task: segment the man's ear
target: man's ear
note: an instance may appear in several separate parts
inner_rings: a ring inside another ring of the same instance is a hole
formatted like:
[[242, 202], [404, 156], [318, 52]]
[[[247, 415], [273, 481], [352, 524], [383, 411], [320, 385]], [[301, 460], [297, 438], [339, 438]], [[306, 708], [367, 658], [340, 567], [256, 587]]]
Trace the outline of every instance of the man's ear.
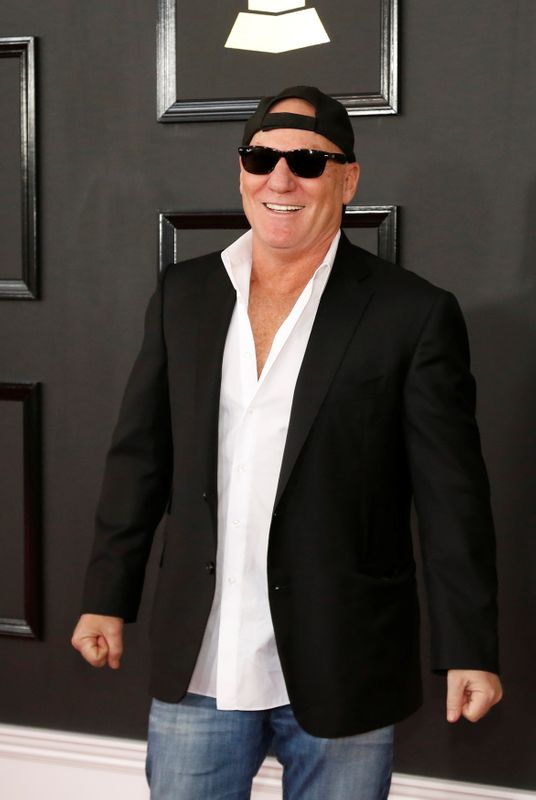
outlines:
[[360, 167], [358, 163], [354, 162], [346, 165], [346, 173], [344, 178], [343, 195], [343, 202], [346, 206], [354, 196], [356, 192], [359, 180], [360, 172]]
[[239, 188], [241, 196], [242, 194], [242, 182], [243, 168], [240, 157], [239, 155]]

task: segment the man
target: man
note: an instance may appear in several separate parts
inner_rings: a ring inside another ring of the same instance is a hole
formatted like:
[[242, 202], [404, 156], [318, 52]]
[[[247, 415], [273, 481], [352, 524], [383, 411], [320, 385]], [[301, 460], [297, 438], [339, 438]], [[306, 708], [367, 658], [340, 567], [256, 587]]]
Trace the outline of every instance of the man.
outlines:
[[249, 798], [252, 779], [271, 746], [283, 765], [285, 800], [374, 800], [387, 797], [391, 772], [393, 724], [419, 707], [418, 612], [409, 519], [412, 495], [418, 514], [432, 630], [432, 669], [448, 673], [447, 718], [477, 720], [502, 696], [497, 674], [494, 539], [487, 478], [474, 417], [475, 394], [463, 317], [452, 295], [351, 245], [340, 231], [342, 210], [355, 194], [359, 175], [350, 120], [343, 106], [312, 87], [293, 87], [263, 101], [246, 125], [240, 155], [240, 190], [251, 231], [224, 251], [169, 268], [148, 308], [144, 342], [128, 384], [108, 459], [84, 598], [85, 611], [73, 635], [73, 644], [94, 666], [120, 666], [122, 622], [135, 620], [152, 534], [167, 505], [166, 533], [152, 621], [153, 657], [148, 762], [152, 799]]

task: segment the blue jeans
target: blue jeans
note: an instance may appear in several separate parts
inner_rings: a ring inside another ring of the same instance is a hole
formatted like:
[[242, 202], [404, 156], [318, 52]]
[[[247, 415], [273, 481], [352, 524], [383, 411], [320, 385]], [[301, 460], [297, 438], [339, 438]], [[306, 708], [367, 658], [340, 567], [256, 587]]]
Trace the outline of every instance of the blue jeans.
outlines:
[[263, 711], [217, 711], [215, 699], [188, 693], [180, 703], [169, 703], [153, 700], [149, 721], [147, 776], [151, 791], [151, 800], [249, 800], [253, 780], [270, 748], [283, 766], [283, 800], [387, 800], [391, 779], [393, 743], [393, 725], [362, 734], [334, 739], [313, 737], [299, 726], [289, 705]]

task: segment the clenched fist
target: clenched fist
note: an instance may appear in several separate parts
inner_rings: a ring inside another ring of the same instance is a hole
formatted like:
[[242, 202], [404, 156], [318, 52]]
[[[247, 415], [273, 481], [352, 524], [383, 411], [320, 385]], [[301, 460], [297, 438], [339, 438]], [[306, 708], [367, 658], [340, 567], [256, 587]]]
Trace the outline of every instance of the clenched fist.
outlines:
[[486, 714], [490, 708], [501, 700], [503, 695], [502, 687], [498, 675], [488, 672], [476, 670], [452, 669], [448, 671], [447, 718], [448, 722], [457, 722], [461, 716], [472, 722], [476, 722]]
[[118, 617], [90, 614], [82, 614], [72, 636], [71, 642], [74, 648], [79, 651], [85, 660], [94, 667], [102, 667], [106, 665], [113, 669], [119, 669], [123, 648], [123, 619]]

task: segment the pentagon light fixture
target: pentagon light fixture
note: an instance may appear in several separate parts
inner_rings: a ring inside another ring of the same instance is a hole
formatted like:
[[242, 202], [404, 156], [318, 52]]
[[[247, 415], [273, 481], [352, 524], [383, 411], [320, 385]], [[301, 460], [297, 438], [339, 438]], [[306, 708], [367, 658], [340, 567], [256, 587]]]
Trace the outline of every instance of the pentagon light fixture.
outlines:
[[331, 42], [315, 8], [307, 9], [305, 0], [248, 0], [248, 12], [239, 12], [225, 45], [228, 48], [270, 53], [279, 53]]

